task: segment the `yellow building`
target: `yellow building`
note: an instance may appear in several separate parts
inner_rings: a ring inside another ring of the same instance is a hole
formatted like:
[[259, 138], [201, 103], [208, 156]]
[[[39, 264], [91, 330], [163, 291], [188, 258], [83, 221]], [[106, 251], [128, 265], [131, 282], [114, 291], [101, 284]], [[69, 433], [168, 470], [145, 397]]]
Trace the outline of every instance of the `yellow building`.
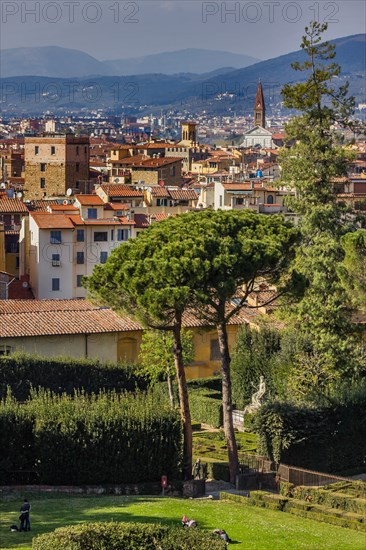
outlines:
[[[85, 300], [0, 300], [0, 354], [7, 354], [17, 351], [44, 356], [65, 356], [75, 358], [93, 358], [101, 361], [124, 362], [137, 362], [143, 331], [141, 325], [127, 316], [119, 316], [110, 309], [94, 306]], [[214, 328], [205, 326], [192, 312], [184, 316], [183, 326], [193, 333], [194, 361], [186, 367], [187, 379], [210, 376], [219, 372], [220, 364], [217, 333]], [[229, 322], [228, 328], [229, 348], [233, 347], [240, 324], [248, 323], [255, 325], [258, 314], [254, 309], [236, 315]]]

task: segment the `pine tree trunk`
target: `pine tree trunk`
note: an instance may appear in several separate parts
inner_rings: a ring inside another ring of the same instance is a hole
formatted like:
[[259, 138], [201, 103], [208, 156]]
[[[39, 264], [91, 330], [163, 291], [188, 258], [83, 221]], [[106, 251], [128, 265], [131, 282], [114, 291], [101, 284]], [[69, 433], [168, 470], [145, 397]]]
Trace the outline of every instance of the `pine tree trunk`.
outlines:
[[232, 408], [232, 393], [230, 367], [230, 361], [231, 361], [229, 352], [227, 332], [225, 322], [217, 326], [220, 353], [221, 357], [222, 392], [224, 432], [228, 451], [228, 456], [230, 476], [231, 483], [235, 483], [237, 475], [239, 471], [239, 464], [237, 447], [233, 423]]
[[167, 377], [167, 381], [169, 396], [170, 403], [172, 408], [176, 407], [175, 406], [174, 392], [172, 378], [170, 374], [168, 372]]
[[192, 429], [187, 386], [183, 361], [181, 334], [181, 316], [176, 318], [176, 322], [173, 330], [174, 342], [174, 356], [179, 393], [180, 407], [182, 422], [183, 424], [184, 438], [183, 471], [184, 479], [189, 481], [192, 477]]

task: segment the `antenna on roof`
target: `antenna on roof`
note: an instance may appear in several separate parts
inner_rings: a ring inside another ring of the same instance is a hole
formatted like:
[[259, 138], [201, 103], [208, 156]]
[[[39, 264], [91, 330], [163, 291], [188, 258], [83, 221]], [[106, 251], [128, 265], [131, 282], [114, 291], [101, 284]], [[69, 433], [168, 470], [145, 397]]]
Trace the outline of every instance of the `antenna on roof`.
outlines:
[[3, 189], [7, 188], [6, 187], [6, 183], [4, 182], [3, 182], [0, 184], [0, 188]]
[[74, 193], [73, 192], [72, 188], [68, 188], [66, 192], [67, 197], [68, 196], [70, 196]]
[[16, 197], [19, 199], [23, 198], [22, 197], [22, 193], [21, 192], [17, 192]]

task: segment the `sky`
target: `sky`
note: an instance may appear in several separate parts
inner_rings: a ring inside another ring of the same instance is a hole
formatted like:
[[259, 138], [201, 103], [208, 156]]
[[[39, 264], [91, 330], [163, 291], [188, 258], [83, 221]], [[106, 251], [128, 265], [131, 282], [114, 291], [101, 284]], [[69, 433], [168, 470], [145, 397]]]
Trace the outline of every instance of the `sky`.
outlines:
[[21, 47], [56, 45], [81, 50], [100, 60], [135, 57], [166, 51], [172, 51], [187, 48], [202, 48], [240, 53], [261, 59], [267, 59], [299, 49], [304, 27], [313, 19], [328, 23], [327, 39], [366, 32], [366, 2], [362, 0], [295, 0], [214, 1], [186, 0], [30, 0], [0, 0], [1, 20], [0, 45], [2, 49]]

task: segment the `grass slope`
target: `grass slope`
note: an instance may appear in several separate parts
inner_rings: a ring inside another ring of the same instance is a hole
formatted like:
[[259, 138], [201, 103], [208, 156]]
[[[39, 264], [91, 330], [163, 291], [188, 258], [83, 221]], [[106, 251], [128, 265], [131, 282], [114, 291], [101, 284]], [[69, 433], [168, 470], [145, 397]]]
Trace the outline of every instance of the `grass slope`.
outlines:
[[329, 525], [318, 523], [312, 520], [298, 518], [279, 512], [251, 507], [223, 501], [189, 500], [153, 497], [94, 497], [49, 496], [41, 495], [28, 495], [32, 505], [31, 521], [33, 530], [29, 533], [11, 533], [8, 526], [17, 522], [21, 500], [19, 495], [3, 496], [0, 505], [0, 550], [17, 548], [25, 550], [31, 548], [31, 540], [33, 536], [51, 531], [61, 526], [89, 521], [115, 521], [160, 522], [164, 524], [178, 525], [183, 514], [198, 521], [200, 527], [212, 530], [216, 528], [225, 528], [235, 543], [231, 545], [234, 549], [277, 550], [300, 549], [365, 550], [365, 534]]

